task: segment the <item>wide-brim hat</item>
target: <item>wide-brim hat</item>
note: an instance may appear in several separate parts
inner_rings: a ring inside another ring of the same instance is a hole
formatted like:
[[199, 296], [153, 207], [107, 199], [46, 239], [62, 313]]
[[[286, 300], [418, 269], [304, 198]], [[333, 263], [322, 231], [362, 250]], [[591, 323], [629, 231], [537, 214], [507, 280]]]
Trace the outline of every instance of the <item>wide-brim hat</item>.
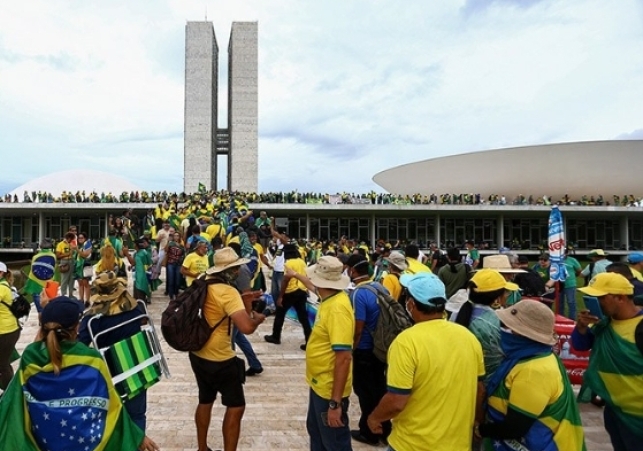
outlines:
[[344, 264], [336, 257], [327, 255], [319, 258], [318, 263], [307, 268], [307, 275], [313, 285], [319, 288], [323, 288], [339, 290], [343, 290], [347, 288], [350, 282], [349, 277], [343, 274], [343, 270]]
[[214, 257], [214, 266], [210, 267], [206, 272], [207, 275], [218, 273], [234, 267], [249, 263], [251, 259], [245, 258], [240, 258], [236, 252], [231, 247], [225, 247], [215, 252]]
[[497, 316], [503, 324], [517, 334], [523, 336], [539, 343], [554, 346], [558, 341], [558, 337], [555, 331], [555, 315], [549, 307], [537, 301], [526, 299], [510, 307], [496, 311]]
[[603, 257], [609, 255], [602, 249], [593, 249], [586, 255], [589, 257], [595, 257], [599, 256]]
[[92, 294], [90, 298], [91, 304], [88, 313], [94, 315], [101, 314], [107, 316], [115, 315], [133, 310], [137, 307], [137, 302], [127, 289], [127, 279], [117, 277], [116, 273], [110, 271], [101, 273], [92, 283]]
[[393, 251], [386, 257], [384, 259], [402, 271], [406, 270], [408, 267], [405, 256], [401, 252], [397, 251]]
[[497, 271], [501, 273], [522, 273], [526, 272], [525, 270], [512, 267], [508, 256], [503, 254], [501, 255], [488, 255], [483, 257], [482, 264], [484, 269], [492, 269]]

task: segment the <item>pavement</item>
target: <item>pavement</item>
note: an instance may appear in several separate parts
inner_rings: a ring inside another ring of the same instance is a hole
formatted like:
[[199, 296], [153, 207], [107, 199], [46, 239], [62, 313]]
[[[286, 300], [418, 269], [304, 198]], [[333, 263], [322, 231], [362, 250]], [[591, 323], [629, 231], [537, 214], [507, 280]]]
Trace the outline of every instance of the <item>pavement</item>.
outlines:
[[[304, 352], [298, 348], [304, 341], [302, 329], [296, 324], [286, 321], [280, 346], [264, 342], [263, 336], [272, 332], [272, 318], [268, 318], [249, 339], [265, 370], [259, 375], [248, 377], [245, 385], [246, 409], [243, 419], [239, 450], [256, 451], [281, 450], [303, 451], [310, 449], [305, 423], [308, 398], [308, 389], [304, 376]], [[148, 390], [147, 433], [164, 451], [193, 451], [197, 449], [195, 428], [193, 418], [198, 399], [196, 384], [189, 363], [187, 353], [175, 351], [165, 344], [160, 333], [160, 317], [168, 301], [161, 289], [153, 294], [149, 310], [157, 329], [172, 378], [162, 380]], [[588, 451], [607, 451], [612, 449], [608, 436], [603, 427], [602, 410], [590, 404], [581, 404], [581, 413], [585, 430]], [[222, 449], [221, 425], [224, 409], [217, 400], [214, 405], [209, 435], [209, 445], [213, 450]], [[20, 352], [35, 336], [38, 328], [37, 319], [34, 310], [25, 326], [17, 346]], [[351, 426], [355, 430], [359, 417], [359, 407], [356, 398], [353, 394], [349, 411]], [[353, 450], [358, 451], [387, 449], [353, 442]]]

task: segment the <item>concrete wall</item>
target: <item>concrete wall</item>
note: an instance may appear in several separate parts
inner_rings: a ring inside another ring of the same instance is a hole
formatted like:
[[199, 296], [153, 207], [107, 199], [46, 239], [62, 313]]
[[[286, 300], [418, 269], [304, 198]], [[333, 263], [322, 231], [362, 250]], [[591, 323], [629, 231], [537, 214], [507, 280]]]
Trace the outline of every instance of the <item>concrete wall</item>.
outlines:
[[228, 189], [237, 191], [252, 192], [258, 191], [258, 22], [233, 22], [232, 27], [229, 46], [228, 115], [228, 123], [230, 134], [230, 153], [228, 161]]
[[216, 157], [214, 156], [217, 120], [217, 102], [218, 48], [212, 22], [188, 22], [186, 26], [185, 69], [184, 151], [184, 192], [197, 192], [199, 183], [203, 183], [208, 189], [216, 187]]
[[491, 194], [505, 195], [510, 202], [518, 194], [532, 195], [536, 198], [545, 195], [552, 197], [555, 202], [567, 193], [573, 199], [579, 199], [582, 195], [593, 196], [603, 195], [605, 201], [613, 202], [612, 195], [624, 196], [632, 194], [636, 198], [643, 197], [643, 186], [638, 182], [643, 164], [643, 140], [614, 140], [555, 144], [483, 151], [431, 159], [392, 168], [376, 174], [372, 179], [389, 192], [401, 194], [452, 194], [479, 193], [486, 198]]

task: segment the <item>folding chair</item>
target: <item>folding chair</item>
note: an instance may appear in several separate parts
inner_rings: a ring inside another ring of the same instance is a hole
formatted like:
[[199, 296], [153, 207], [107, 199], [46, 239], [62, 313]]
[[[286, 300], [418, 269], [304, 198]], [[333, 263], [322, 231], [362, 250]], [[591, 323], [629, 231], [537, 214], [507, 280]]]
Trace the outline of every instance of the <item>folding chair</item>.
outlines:
[[[103, 316], [99, 314], [89, 319], [87, 325], [94, 348], [98, 350], [108, 366], [112, 379], [117, 391], [124, 401], [132, 398], [159, 381], [161, 376], [170, 377], [169, 369], [163, 354], [157, 334], [150, 316], [143, 301], [139, 300], [136, 302], [141, 305], [145, 312], [122, 323], [94, 334], [91, 325], [92, 321]], [[147, 319], [147, 324], [143, 325], [140, 332], [107, 347], [99, 348], [97, 343], [100, 336], [117, 329], [127, 324]]]

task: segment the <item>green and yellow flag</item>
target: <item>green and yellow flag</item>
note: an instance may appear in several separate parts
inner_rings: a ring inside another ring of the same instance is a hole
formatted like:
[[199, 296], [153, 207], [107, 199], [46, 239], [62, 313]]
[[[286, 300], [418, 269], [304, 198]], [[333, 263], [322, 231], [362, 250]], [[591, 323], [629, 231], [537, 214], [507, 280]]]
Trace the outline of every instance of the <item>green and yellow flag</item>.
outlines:
[[38, 451], [42, 450], [61, 451], [135, 451], [144, 438], [144, 432], [134, 424], [124, 408], [111, 380], [107, 367], [98, 352], [81, 343], [62, 341], [61, 348], [63, 356], [61, 372], [56, 375], [50, 362], [49, 354], [43, 341], [38, 341], [27, 346], [23, 353], [19, 369], [0, 401], [0, 443], [3, 451]]

